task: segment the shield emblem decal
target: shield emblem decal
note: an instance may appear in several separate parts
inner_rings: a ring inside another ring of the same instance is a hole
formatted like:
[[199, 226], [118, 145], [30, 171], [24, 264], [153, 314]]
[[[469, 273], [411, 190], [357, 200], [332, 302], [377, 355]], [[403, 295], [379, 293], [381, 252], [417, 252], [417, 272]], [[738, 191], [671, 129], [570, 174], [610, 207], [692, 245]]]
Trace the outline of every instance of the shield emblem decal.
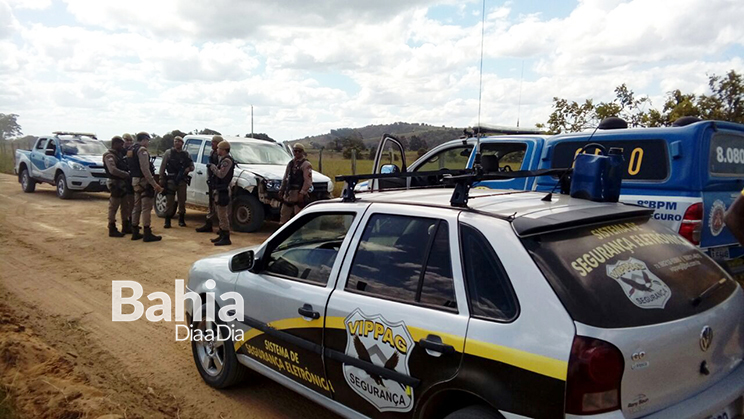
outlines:
[[[409, 360], [414, 342], [404, 322], [391, 323], [379, 314], [370, 316], [365, 315], [361, 310], [357, 309], [345, 319], [347, 338], [346, 354], [350, 356], [396, 372], [410, 376], [409, 367]], [[344, 364], [343, 369], [345, 380], [352, 390], [365, 399], [381, 412], [409, 412], [413, 406], [414, 396], [412, 388], [397, 381], [385, 378], [352, 365]]]
[[663, 309], [672, 294], [671, 289], [658, 277], [650, 270], [644, 262], [634, 258], [630, 258], [623, 261], [619, 261], [613, 265], [608, 264], [606, 267], [608, 276], [615, 280], [622, 288], [627, 298], [634, 304], [640, 308], [647, 309]]

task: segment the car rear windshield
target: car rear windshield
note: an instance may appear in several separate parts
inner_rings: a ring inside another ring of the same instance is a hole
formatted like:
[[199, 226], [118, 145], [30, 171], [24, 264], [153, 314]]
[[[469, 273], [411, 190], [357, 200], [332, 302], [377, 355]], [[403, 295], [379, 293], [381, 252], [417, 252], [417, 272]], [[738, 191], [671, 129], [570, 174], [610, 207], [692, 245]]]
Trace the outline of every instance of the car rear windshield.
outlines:
[[[528, 251], [574, 320], [592, 326], [606, 328], [633, 327], [667, 322], [691, 316], [714, 307], [732, 294], [737, 284], [714, 262], [679, 235], [654, 220], [637, 219], [635, 220], [583, 227], [535, 236], [522, 239]], [[694, 300], [704, 294], [698, 302]]]
[[743, 177], [744, 175], [744, 136], [726, 133], [719, 133], [712, 136], [711, 143], [709, 161], [709, 169], [711, 174], [717, 175]]
[[[623, 153], [625, 168], [622, 179], [630, 181], [662, 181], [668, 178], [669, 170], [666, 142], [662, 140], [639, 139], [635, 140], [607, 140], [595, 139], [590, 142], [602, 144], [608, 150], [613, 147], [622, 149]], [[571, 167], [573, 160], [582, 147], [590, 143], [586, 141], [570, 141], [558, 143], [555, 147], [552, 158], [552, 168], [566, 168]], [[595, 154], [598, 150], [594, 147], [589, 147], [584, 153]]]

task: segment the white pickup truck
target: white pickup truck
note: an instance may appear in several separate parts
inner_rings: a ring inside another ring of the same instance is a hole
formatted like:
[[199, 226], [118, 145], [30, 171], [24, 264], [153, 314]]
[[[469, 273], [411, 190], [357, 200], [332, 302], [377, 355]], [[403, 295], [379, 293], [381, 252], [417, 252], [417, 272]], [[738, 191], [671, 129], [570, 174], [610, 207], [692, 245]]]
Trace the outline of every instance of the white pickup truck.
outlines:
[[[231, 154], [236, 163], [231, 189], [232, 203], [231, 226], [235, 231], [246, 232], [256, 231], [262, 226], [265, 219], [278, 219], [281, 202], [278, 193], [287, 164], [292, 158], [283, 144], [259, 139], [223, 136], [231, 145]], [[187, 204], [207, 210], [209, 203], [207, 180], [207, 165], [211, 151], [211, 135], [187, 135], [184, 139], [184, 148], [189, 154], [195, 166], [187, 192]], [[310, 193], [311, 201], [330, 198], [334, 186], [330, 178], [313, 170], [313, 186]], [[155, 210], [159, 217], [166, 217], [166, 200], [163, 194], [156, 195]], [[160, 157], [154, 163], [157, 172], [160, 167]]]
[[67, 132], [56, 132], [49, 136], [43, 136], [39, 138], [31, 150], [16, 150], [14, 170], [22, 187], [23, 191], [29, 193], [34, 192], [37, 183], [48, 183], [56, 186], [58, 197], [62, 199], [71, 198], [74, 191], [98, 192], [107, 191], [107, 176], [103, 167], [102, 156], [106, 151], [106, 147], [94, 134]]

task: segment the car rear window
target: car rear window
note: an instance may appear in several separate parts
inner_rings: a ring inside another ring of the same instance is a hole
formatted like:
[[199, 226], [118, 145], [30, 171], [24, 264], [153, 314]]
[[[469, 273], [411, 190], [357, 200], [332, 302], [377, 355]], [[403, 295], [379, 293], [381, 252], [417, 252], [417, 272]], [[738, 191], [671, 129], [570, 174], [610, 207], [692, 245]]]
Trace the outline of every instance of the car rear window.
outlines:
[[[524, 238], [522, 242], [555, 291], [574, 320], [591, 326], [607, 328], [634, 327], [672, 321], [691, 316], [714, 307], [732, 294], [737, 285], [718, 265], [679, 235], [653, 220], [637, 219], [636, 220], [589, 226]], [[692, 301], [709, 289], [707, 295], [697, 304]], [[726, 280], [718, 287], [714, 286], [722, 279]]]
[[735, 176], [740, 177], [744, 176], [744, 136], [726, 133], [719, 133], [712, 136], [711, 143], [709, 161], [709, 170], [711, 174], [727, 176]]
[[[623, 150], [625, 168], [623, 175], [623, 180], [640, 181], [662, 181], [668, 178], [669, 172], [668, 154], [665, 140], [644, 140], [624, 140], [618, 141], [594, 140], [590, 142], [602, 144], [608, 149], [615, 147]], [[571, 167], [574, 158], [581, 148], [590, 143], [586, 141], [572, 141], [556, 143], [552, 158], [552, 168], [566, 168]], [[589, 148], [584, 152], [592, 154], [597, 152], [597, 148]]]

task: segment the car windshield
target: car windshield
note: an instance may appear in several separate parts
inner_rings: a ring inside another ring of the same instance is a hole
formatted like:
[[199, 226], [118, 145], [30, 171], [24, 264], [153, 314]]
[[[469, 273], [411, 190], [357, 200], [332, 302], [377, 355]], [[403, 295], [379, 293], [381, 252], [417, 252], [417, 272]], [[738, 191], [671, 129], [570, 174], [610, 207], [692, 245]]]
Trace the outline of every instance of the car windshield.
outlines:
[[258, 143], [240, 143], [236, 142], [231, 145], [230, 152], [233, 158], [237, 163], [248, 164], [286, 165], [290, 161], [292, 157], [286, 152], [282, 146], [274, 143], [268, 143], [264, 144]]
[[76, 138], [72, 139], [61, 139], [60, 142], [62, 153], [66, 155], [94, 155], [101, 156], [106, 152], [106, 148], [103, 143], [97, 140], [89, 139]]

